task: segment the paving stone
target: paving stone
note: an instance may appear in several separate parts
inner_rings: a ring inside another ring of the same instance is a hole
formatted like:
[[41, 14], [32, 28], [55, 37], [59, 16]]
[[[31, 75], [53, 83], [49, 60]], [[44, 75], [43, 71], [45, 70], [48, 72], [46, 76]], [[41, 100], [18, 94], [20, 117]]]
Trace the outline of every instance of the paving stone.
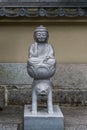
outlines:
[[79, 125], [72, 127], [73, 126], [68, 126], [64, 129], [67, 130], [87, 130], [87, 125], [83, 126], [85, 125]]
[[[65, 129], [66, 130], [87, 130], [87, 107], [80, 107], [82, 106], [76, 107], [64, 106], [60, 106], [62, 111], [64, 115]], [[23, 118], [24, 110], [23, 106], [22, 106], [10, 105], [12, 106], [8, 106], [8, 107], [3, 109], [3, 111], [0, 111], [0, 130], [23, 130]]]
[[5, 108], [4, 107], [3, 111], [0, 111], [0, 130], [23, 130], [23, 106], [9, 106]]
[[17, 130], [18, 129], [18, 125], [16, 124], [9, 124], [3, 123], [5, 124], [0, 124], [0, 130]]
[[63, 107], [62, 105], [61, 109], [62, 107], [62, 111], [64, 115], [65, 119], [65, 130], [87, 130], [87, 107], [79, 107], [81, 106], [77, 107]]

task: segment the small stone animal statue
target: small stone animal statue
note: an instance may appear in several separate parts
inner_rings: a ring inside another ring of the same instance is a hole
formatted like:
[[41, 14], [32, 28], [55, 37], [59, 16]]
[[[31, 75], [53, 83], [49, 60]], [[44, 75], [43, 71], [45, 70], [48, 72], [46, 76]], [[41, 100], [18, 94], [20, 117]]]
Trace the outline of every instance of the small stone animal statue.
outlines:
[[47, 97], [47, 103], [48, 113], [51, 114], [53, 113], [52, 97], [52, 84], [50, 80], [38, 80], [40, 81], [34, 80], [33, 85], [32, 98], [32, 113], [35, 114], [37, 113], [37, 103], [38, 95], [44, 96], [45, 94]]

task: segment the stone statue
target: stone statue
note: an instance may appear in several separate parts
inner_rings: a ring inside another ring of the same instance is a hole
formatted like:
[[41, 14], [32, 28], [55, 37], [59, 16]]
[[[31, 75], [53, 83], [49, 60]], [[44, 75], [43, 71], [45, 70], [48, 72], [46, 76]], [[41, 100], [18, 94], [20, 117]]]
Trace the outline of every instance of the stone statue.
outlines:
[[33, 79], [32, 90], [32, 113], [36, 114], [37, 112], [37, 96], [40, 95], [47, 95], [47, 99], [48, 113], [53, 113], [52, 95], [52, 84], [50, 80], [50, 78], [54, 75], [56, 68], [56, 64], [54, 56], [54, 51], [52, 45], [48, 43], [49, 34], [47, 29], [43, 26], [42, 25], [38, 27], [37, 27], [34, 33], [34, 37], [35, 43], [31, 45], [31, 47], [29, 49], [29, 56], [27, 64], [27, 69], [28, 73], [34, 80]]
[[[35, 31], [34, 32], [34, 38], [35, 42], [30, 46], [29, 51], [29, 55], [27, 63], [27, 70], [29, 75], [33, 78], [32, 89], [32, 107], [31, 109], [31, 105], [25, 105], [24, 110], [24, 130], [44, 130], [64, 130], [64, 117], [58, 105], [53, 105], [52, 100], [52, 83], [50, 79], [54, 74], [56, 69], [56, 63], [54, 55], [54, 51], [52, 45], [48, 43], [49, 34], [47, 29], [43, 26], [42, 25], [38, 27], [37, 27]], [[47, 107], [41, 107], [39, 110], [38, 107], [38, 99], [41, 99], [39, 98], [43, 98], [43, 100], [47, 101]], [[46, 98], [47, 96], [47, 100]]]

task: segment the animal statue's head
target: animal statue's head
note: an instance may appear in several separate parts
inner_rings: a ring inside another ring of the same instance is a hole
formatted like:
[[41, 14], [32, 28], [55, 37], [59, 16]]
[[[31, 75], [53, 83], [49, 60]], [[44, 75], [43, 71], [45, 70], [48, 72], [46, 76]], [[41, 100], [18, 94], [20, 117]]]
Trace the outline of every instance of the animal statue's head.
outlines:
[[36, 85], [36, 90], [37, 94], [42, 95], [48, 95], [50, 87], [48, 84], [42, 83], [44, 84], [40, 84]]

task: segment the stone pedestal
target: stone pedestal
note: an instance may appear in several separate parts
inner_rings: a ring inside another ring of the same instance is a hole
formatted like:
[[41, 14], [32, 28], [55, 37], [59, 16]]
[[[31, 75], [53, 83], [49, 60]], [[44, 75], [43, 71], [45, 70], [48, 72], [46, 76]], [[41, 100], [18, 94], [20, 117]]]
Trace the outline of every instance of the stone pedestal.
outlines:
[[64, 117], [59, 107], [60, 106], [55, 105], [53, 109], [54, 109], [54, 113], [52, 114], [48, 114], [46, 109], [42, 110], [43, 111], [39, 110], [38, 110], [37, 114], [32, 114], [31, 110], [31, 106], [29, 105], [25, 105], [24, 110], [24, 130], [64, 130]]

